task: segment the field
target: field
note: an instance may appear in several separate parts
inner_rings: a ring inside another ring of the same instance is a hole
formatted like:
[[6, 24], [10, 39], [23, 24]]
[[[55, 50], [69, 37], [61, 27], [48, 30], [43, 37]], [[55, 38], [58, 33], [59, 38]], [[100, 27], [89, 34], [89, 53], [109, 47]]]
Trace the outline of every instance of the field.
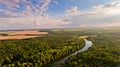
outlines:
[[65, 63], [61, 63], [56, 66], [59, 67], [120, 67], [120, 29], [118, 28], [114, 28], [90, 29], [83, 29], [79, 28], [80, 29], [59, 29], [45, 30], [50, 34], [45, 35], [41, 37], [38, 37], [26, 39], [21, 39], [15, 40], [17, 39], [5, 40], [1, 40], [0, 43], [0, 67], [23, 67], [27, 66], [34, 67], [50, 67], [52, 63], [53, 63], [60, 60], [69, 55], [84, 47], [84, 40], [85, 38], [93, 42], [93, 46], [88, 49], [88, 50], [78, 54], [69, 58], [68, 59]]
[[13, 35], [11, 36], [16, 35], [40, 35], [49, 34], [46, 32], [40, 32], [36, 30], [25, 30], [23, 31], [19, 31], [7, 34], [9, 35]]
[[88, 37], [89, 36], [79, 36], [80, 39], [84, 39]]
[[40, 32], [36, 30], [26, 30], [22, 31], [14, 31], [0, 32], [0, 35], [1, 33], [0, 40], [14, 39], [25, 39], [38, 37], [42, 35], [49, 34], [46, 32]]
[[40, 36], [29, 36], [21, 35], [19, 36], [0, 36], [0, 40], [4, 40], [15, 39], [25, 39], [38, 37]]

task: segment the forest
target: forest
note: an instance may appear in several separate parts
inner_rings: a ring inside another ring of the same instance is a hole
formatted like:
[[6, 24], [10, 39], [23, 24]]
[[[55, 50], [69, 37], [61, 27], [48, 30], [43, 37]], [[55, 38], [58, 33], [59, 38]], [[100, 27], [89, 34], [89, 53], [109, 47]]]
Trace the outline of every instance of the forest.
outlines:
[[48, 67], [46, 65], [50, 64], [56, 60], [58, 60], [76, 51], [80, 49], [84, 46], [84, 41], [83, 39], [79, 39], [77, 33], [74, 34], [74, 33], [59, 32], [57, 32], [49, 31], [49, 34], [41, 37], [28, 39], [18, 40], [15, 39], [11, 40], [1, 40], [0, 43], [0, 67], [2, 66], [3, 67], [27, 67], [25, 66], [30, 67], [28, 66], [37, 67], [46, 67], [44, 66]]
[[[70, 57], [65, 63], [61, 63], [56, 67], [120, 67], [120, 30], [113, 30], [109, 29], [111, 30], [91, 30], [87, 31], [87, 32], [91, 33], [89, 37], [87, 39], [93, 42], [93, 44], [91, 48], [84, 52], [82, 52], [78, 54], [75, 56]], [[86, 32], [85, 34], [87, 34]]]
[[79, 36], [89, 36], [85, 39], [92, 41], [93, 43], [92, 47], [90, 47], [87, 51], [81, 52], [78, 54], [69, 58], [68, 59], [65, 63], [61, 63], [56, 66], [57, 67], [120, 67], [120, 30], [118, 29], [56, 29], [58, 30], [55, 29], [51, 30], [44, 30], [50, 33], [49, 34], [41, 37], [27, 39], [19, 40], [14, 39], [12, 40], [1, 40], [0, 43], [0, 67], [50, 67], [52, 63], [61, 59], [73, 53], [78, 50], [83, 48], [85, 44], [84, 42], [84, 38], [79, 38]]

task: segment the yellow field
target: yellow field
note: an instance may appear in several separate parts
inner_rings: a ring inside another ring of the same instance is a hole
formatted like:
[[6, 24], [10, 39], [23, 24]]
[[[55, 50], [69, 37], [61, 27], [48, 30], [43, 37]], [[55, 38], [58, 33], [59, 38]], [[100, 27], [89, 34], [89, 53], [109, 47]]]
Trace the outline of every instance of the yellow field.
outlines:
[[84, 39], [88, 37], [89, 36], [79, 36], [80, 39]]
[[0, 34], [2, 34], [4, 34], [3, 33], [8, 35], [6, 36], [2, 36], [2, 35], [0, 36], [0, 40], [4, 40], [13, 39], [25, 39], [38, 37], [42, 35], [48, 34], [48, 32], [41, 32], [34, 30], [23, 30], [25, 31], [20, 31], [8, 32], [10, 31], [6, 32], [0, 32]]
[[26, 36], [22, 35], [20, 36], [0, 36], [0, 40], [4, 40], [13, 39], [25, 39], [38, 37], [40, 36]]
[[48, 34], [48, 32], [40, 32], [36, 30], [27, 30], [23, 31], [20, 31], [7, 34], [10, 35], [27, 35], [25, 34], [33, 35], [37, 35]]

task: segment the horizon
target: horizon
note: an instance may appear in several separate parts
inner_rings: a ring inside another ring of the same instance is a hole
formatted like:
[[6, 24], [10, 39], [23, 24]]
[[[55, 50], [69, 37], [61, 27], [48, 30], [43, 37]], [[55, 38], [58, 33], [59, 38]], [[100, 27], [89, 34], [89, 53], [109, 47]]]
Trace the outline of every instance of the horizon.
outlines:
[[96, 29], [108, 29], [106, 30], [113, 29], [118, 29], [118, 31], [120, 27], [77, 27], [71, 28], [73, 27], [70, 27], [66, 28], [40, 28], [36, 29], [30, 28], [32, 29], [28, 28], [30, 29], [4, 29], [0, 30], [0, 32], [7, 31], [17, 31], [30, 30], [37, 30], [41, 31], [42, 29], [42, 31], [49, 30], [66, 30], [69, 29], [67, 30], [72, 29], [81, 29], [79, 30], [83, 29], [87, 30], [88, 29], [92, 30], [93, 28], [93, 30]]
[[120, 14], [120, 1], [118, 0], [109, 0], [105, 1], [97, 0], [98, 1], [92, 0], [84, 0], [86, 1], [80, 0], [10, 0], [12, 1], [6, 0], [0, 0], [0, 30], [9, 30], [34, 29], [44, 29], [61, 28], [107, 28], [116, 27], [120, 27], [120, 18], [119, 20]]

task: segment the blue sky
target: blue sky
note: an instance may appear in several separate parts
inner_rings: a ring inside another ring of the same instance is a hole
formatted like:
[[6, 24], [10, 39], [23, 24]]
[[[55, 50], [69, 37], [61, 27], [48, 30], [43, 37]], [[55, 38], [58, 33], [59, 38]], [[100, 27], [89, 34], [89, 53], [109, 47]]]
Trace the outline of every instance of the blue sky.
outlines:
[[[92, 6], [104, 4], [111, 2], [114, 2], [115, 0], [58, 0], [58, 4], [55, 4], [54, 1], [54, 0], [50, 3], [49, 8], [49, 10], [47, 12], [52, 14], [59, 13], [61, 14], [66, 12], [64, 11], [70, 7], [75, 6], [79, 7], [79, 10], [84, 10], [82, 11], [87, 10], [89, 10]], [[117, 1], [119, 0], [116, 0]]]
[[[73, 27], [119, 27], [120, 25], [120, 19], [119, 21], [120, 13], [120, 1], [118, 0], [0, 0], [0, 29], [21, 29], [28, 28], [26, 29], [33, 28], [56, 28]], [[31, 27], [28, 26], [31, 25]], [[94, 25], [91, 25], [92, 24]]]

